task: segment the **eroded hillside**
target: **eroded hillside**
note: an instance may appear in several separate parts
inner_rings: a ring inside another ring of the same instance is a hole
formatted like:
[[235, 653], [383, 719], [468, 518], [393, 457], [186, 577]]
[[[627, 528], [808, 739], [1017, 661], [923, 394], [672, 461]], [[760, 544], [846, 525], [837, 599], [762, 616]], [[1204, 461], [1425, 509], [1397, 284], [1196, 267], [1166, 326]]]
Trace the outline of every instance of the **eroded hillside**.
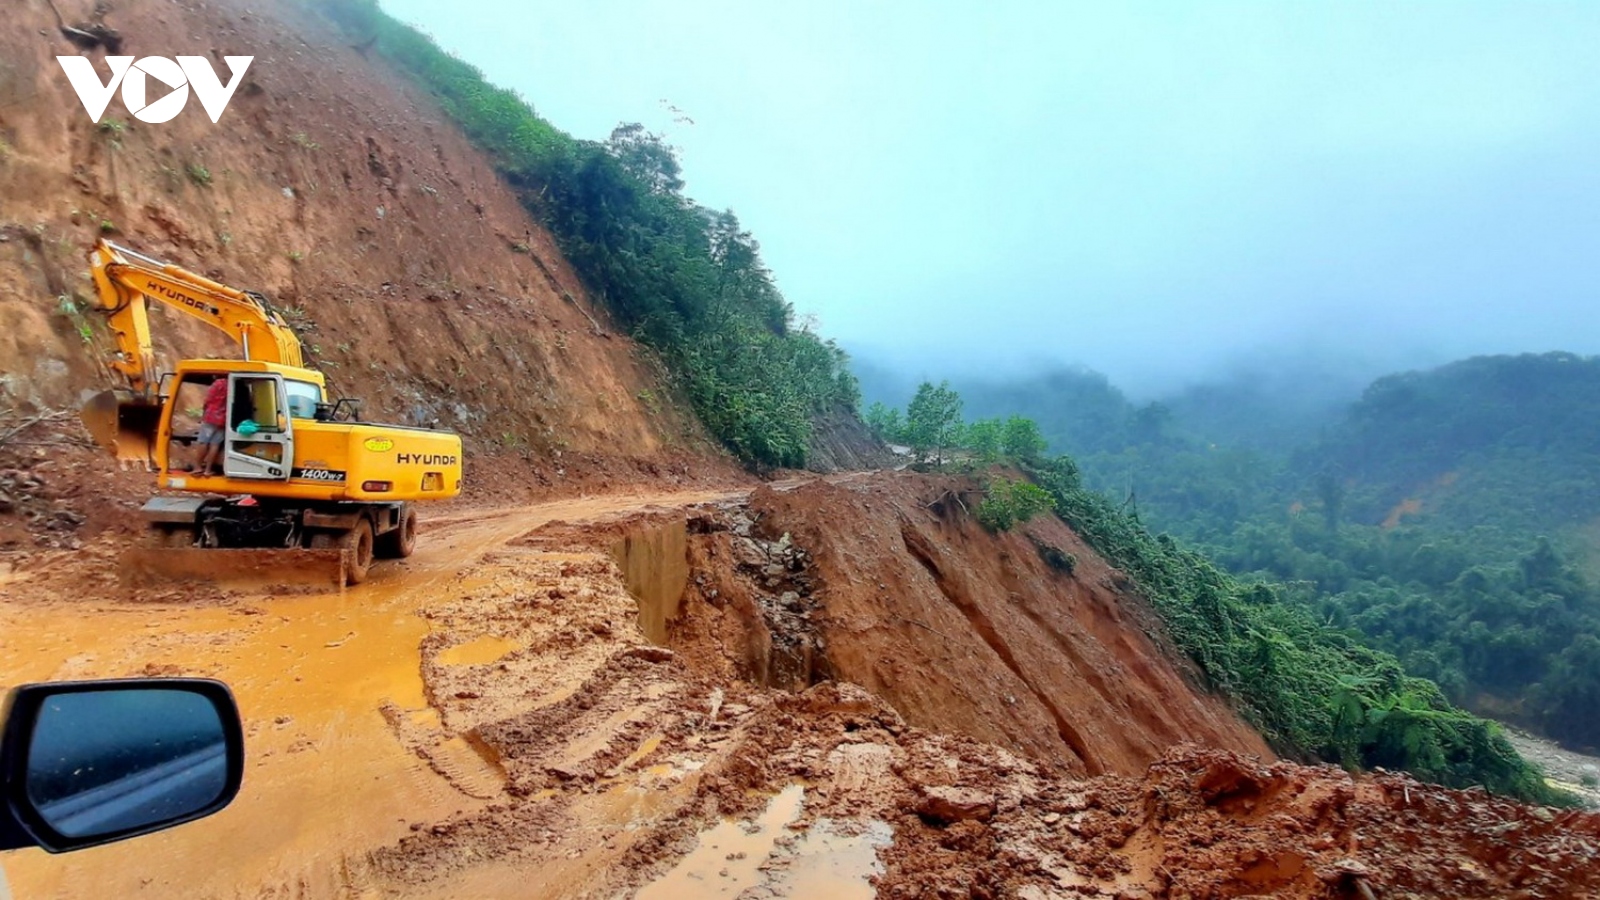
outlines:
[[1128, 582], [1052, 515], [1000, 536], [986, 532], [968, 511], [983, 495], [972, 479], [886, 473], [834, 483], [816, 481], [792, 490], [759, 489], [731, 523], [703, 522], [690, 545], [696, 572], [743, 574], [744, 578], [702, 577], [692, 587], [673, 637], [689, 643], [702, 632], [723, 648], [748, 647], [741, 674], [801, 687], [825, 677], [856, 683], [885, 698], [914, 725], [962, 732], [1053, 763], [1076, 775], [1139, 772], [1170, 746], [1187, 741], [1271, 756], [1261, 738], [1218, 699], [1194, 687], [1195, 674], [1179, 671], [1157, 616]]
[[[104, 386], [94, 350], [106, 347], [92, 313], [85, 252], [102, 235], [241, 287], [262, 290], [282, 308], [337, 391], [366, 400], [369, 416], [459, 430], [477, 460], [499, 456], [550, 485], [579, 475], [660, 477], [690, 455], [706, 460], [719, 454], [690, 416], [681, 413], [657, 366], [592, 304], [548, 236], [505, 189], [487, 162], [423, 96], [320, 23], [314, 12], [284, 0], [246, 4], [122, 0], [99, 20], [120, 35], [120, 54], [187, 55], [256, 57], [219, 124], [212, 124], [196, 103], [171, 122], [153, 126], [134, 120], [115, 98], [98, 126], [91, 121], [53, 57], [81, 51], [62, 36], [47, 0], [18, 0], [0, 22], [0, 375], [7, 401], [41, 408], [72, 405], [84, 391]], [[156, 324], [164, 356], [237, 353], [221, 336], [163, 309]], [[56, 0], [68, 24], [95, 18], [90, 0]], [[104, 46], [85, 52], [105, 72]], [[500, 479], [502, 491], [523, 479]]]

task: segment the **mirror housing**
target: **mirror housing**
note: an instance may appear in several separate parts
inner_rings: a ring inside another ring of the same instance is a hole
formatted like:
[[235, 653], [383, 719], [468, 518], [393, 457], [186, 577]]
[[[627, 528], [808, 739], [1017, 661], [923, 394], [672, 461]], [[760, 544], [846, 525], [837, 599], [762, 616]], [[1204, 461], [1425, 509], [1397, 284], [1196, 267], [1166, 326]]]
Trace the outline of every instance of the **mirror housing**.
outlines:
[[244, 766], [243, 732], [238, 707], [228, 687], [220, 681], [194, 678], [138, 678], [28, 684], [9, 693], [0, 741], [0, 850], [36, 845], [55, 854], [100, 845], [166, 829], [207, 816], [227, 806], [239, 792]]

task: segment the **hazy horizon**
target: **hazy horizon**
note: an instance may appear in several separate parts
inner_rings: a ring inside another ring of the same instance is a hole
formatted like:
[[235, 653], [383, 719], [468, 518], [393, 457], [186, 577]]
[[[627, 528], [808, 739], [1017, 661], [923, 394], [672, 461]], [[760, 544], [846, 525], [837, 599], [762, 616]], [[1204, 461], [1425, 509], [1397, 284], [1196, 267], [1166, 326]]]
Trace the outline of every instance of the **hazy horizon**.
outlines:
[[906, 2], [808, 4], [601, 2], [527, 11], [499, 0], [381, 0], [385, 8], [526, 98], [557, 127], [599, 141], [620, 121], [639, 121], [681, 148], [688, 195], [711, 208], [732, 208], [755, 235], [787, 298], [825, 334], [860, 352], [952, 373], [1056, 362], [1089, 366], [1136, 395], [1222, 374], [1239, 360], [1317, 354], [1378, 374], [1483, 353], [1600, 350], [1600, 268], [1593, 265], [1600, 206], [1600, 4], [1524, 3], [1338, 5], [998, 2], [982, 9]]

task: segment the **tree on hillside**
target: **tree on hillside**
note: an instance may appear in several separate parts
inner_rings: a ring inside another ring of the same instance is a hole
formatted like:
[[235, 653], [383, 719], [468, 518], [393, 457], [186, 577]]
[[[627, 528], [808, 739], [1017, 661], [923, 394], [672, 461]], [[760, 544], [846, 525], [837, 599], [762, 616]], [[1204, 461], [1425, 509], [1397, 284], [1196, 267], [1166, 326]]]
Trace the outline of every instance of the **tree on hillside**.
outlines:
[[1152, 402], [1134, 412], [1130, 424], [1130, 434], [1135, 444], [1160, 444], [1167, 440], [1167, 431], [1171, 427], [1173, 416], [1170, 408], [1159, 402]]
[[1015, 460], [1032, 461], [1042, 459], [1047, 447], [1047, 443], [1041, 432], [1038, 424], [1033, 419], [1018, 415], [1011, 415], [1004, 421], [1002, 439], [1002, 451], [1005, 456]]
[[977, 420], [967, 425], [962, 436], [964, 446], [975, 454], [981, 462], [988, 463], [997, 462], [1005, 453], [1005, 425], [999, 417]]
[[925, 380], [918, 388], [907, 410], [906, 439], [918, 459], [932, 459], [942, 461], [943, 450], [954, 445], [957, 432], [962, 424], [962, 400], [945, 380], [936, 386]]
[[1585, 633], [1572, 642], [1551, 664], [1549, 676], [1532, 692], [1546, 732], [1555, 737], [1590, 747], [1600, 744], [1600, 639]]
[[1317, 476], [1316, 487], [1318, 496], [1321, 501], [1325, 525], [1328, 532], [1337, 532], [1341, 520], [1346, 490], [1343, 481], [1335, 472], [1325, 471]]
[[684, 186], [676, 149], [666, 143], [660, 136], [648, 131], [639, 123], [624, 123], [617, 126], [612, 132], [606, 146], [627, 172], [657, 193], [677, 194]]
[[903, 423], [900, 409], [888, 407], [880, 401], [875, 401], [863, 414], [863, 421], [875, 435], [886, 442], [901, 442], [904, 437], [904, 423]]

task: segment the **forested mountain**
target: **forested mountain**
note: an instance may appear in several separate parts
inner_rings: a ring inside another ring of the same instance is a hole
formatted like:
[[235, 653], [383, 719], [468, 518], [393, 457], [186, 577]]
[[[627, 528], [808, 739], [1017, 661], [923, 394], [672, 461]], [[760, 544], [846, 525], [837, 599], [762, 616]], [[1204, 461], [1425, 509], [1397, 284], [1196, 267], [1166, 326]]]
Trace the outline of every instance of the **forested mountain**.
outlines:
[[1434, 369], [1382, 377], [1341, 410], [1289, 402], [1268, 378], [1194, 387], [1159, 402], [1136, 404], [1093, 372], [1059, 372], [1004, 384], [957, 383], [969, 417], [1022, 413], [1036, 419], [1052, 448], [1071, 453], [1086, 483], [1150, 527], [1195, 543], [1212, 559], [1238, 575], [1286, 584], [1290, 595], [1324, 621], [1356, 629], [1398, 656], [1411, 673], [1435, 679], [1454, 701], [1580, 746], [1600, 746], [1600, 594], [1595, 563], [1600, 504], [1600, 406], [1600, 360], [1561, 353], [1473, 358]]
[[1600, 360], [1562, 353], [1508, 357], [1477, 357], [1425, 372], [1404, 373], [1377, 380], [1350, 409], [1342, 424], [1294, 461], [1299, 472], [1331, 472], [1354, 487], [1345, 511], [1355, 520], [1379, 524], [1410, 499], [1427, 518], [1458, 527], [1487, 526], [1559, 533], [1600, 514], [1600, 481], [1594, 469], [1600, 446]]

